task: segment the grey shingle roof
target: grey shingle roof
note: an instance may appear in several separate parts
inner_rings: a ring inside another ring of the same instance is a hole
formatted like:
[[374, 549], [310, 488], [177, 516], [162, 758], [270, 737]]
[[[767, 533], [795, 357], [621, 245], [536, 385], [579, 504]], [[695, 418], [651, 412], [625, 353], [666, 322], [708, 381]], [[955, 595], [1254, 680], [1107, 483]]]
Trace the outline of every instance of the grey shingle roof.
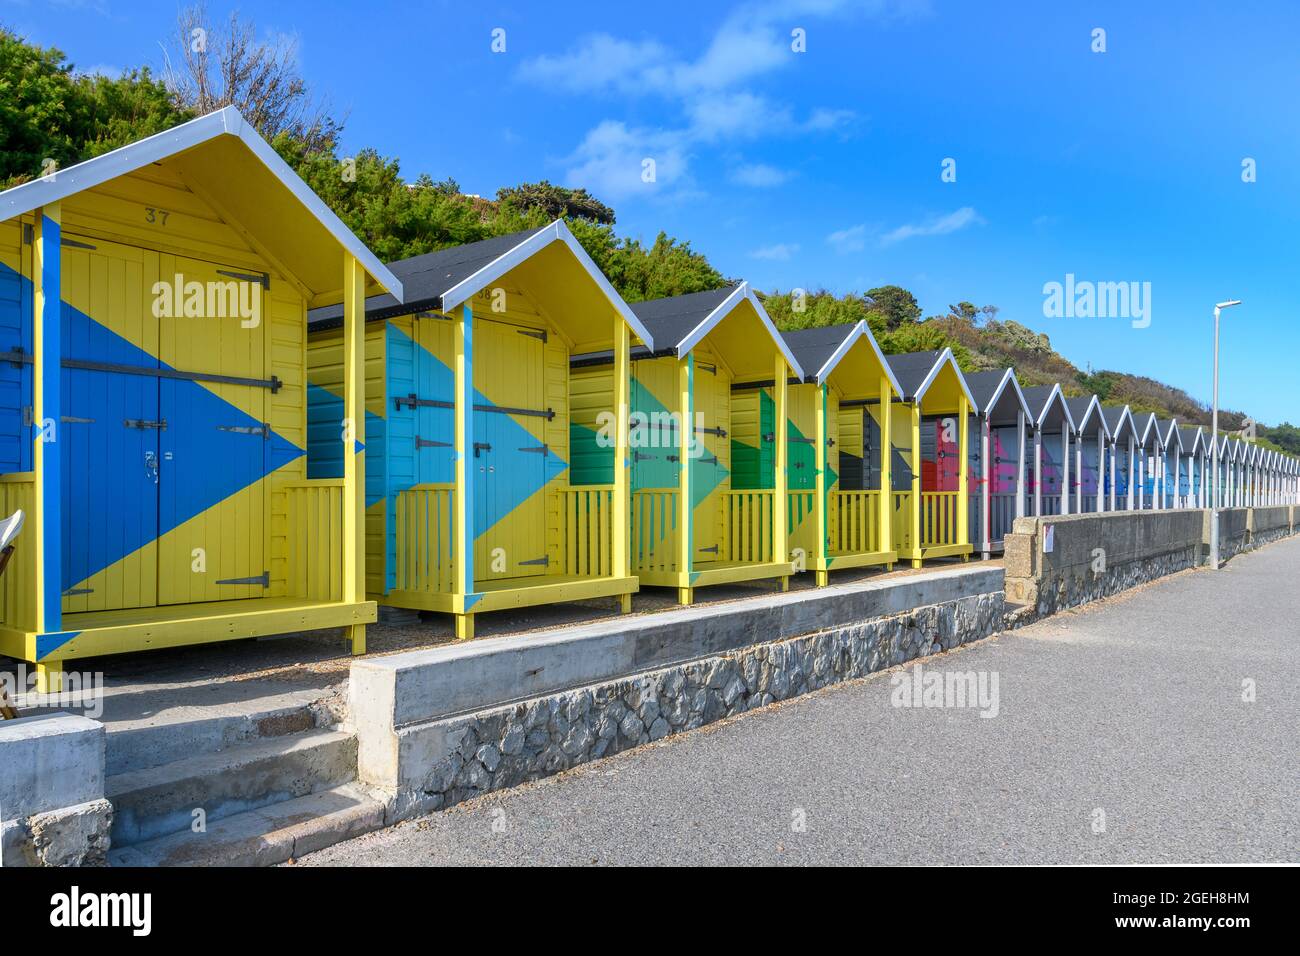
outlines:
[[1055, 386], [1042, 385], [1044, 386], [1032, 386], [1022, 390], [1036, 422], [1038, 416], [1042, 415], [1044, 407]]
[[[367, 320], [373, 320], [427, 310], [441, 308], [441, 295], [532, 236], [549, 227], [543, 226], [428, 253], [386, 264], [390, 271], [402, 282], [405, 293], [405, 303], [398, 303], [393, 296], [386, 294], [369, 297], [366, 301]], [[308, 316], [309, 326], [314, 329], [325, 328], [341, 323], [343, 312], [342, 303], [310, 310]]]
[[631, 308], [650, 333], [658, 349], [665, 350], [677, 346], [711, 313], [735, 291], [735, 286], [727, 286], [719, 289], [651, 300], [630, 304]]
[[913, 401], [920, 386], [941, 355], [941, 351], [924, 351], [885, 356], [903, 392], [904, 401]]
[[856, 327], [855, 323], [782, 332], [782, 336], [807, 376], [816, 375], [853, 331]]
[[[1065, 402], [1077, 429], [1083, 425], [1085, 417], [1093, 400], [1093, 395], [1065, 398]], [[1090, 433], [1096, 430], [1100, 423], [1095, 416], [1088, 421], [1088, 428]]]

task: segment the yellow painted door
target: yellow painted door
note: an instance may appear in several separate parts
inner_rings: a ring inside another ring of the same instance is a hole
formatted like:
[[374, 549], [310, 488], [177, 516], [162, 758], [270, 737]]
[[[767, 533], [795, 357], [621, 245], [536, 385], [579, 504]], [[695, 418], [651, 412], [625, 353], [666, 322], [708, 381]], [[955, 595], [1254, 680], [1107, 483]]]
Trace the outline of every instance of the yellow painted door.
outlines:
[[475, 578], [480, 582], [546, 574], [548, 564], [545, 491], [548, 449], [544, 433], [546, 424], [544, 342], [540, 331], [500, 322], [476, 319], [474, 330], [474, 445], [470, 469], [474, 480], [475, 548]]
[[723, 552], [725, 480], [729, 455], [729, 436], [723, 436], [725, 418], [719, 416], [720, 408], [725, 412], [730, 396], [724, 372], [714, 366], [710, 358], [697, 358], [693, 377], [694, 439], [693, 456], [691, 462], [691, 492], [693, 501], [694, 561], [696, 565], [717, 561], [725, 557]]
[[[159, 517], [159, 603], [170, 604], [261, 597], [268, 594], [269, 578], [265, 536], [266, 478], [275, 438], [267, 421], [265, 289], [260, 276], [243, 269], [163, 254], [160, 263], [161, 280], [186, 291], [158, 318], [160, 353], [164, 374], [159, 380], [159, 414], [166, 423], [160, 432]], [[168, 372], [197, 373], [198, 377], [170, 376]], [[202, 303], [193, 299], [194, 289], [202, 292]]]
[[62, 245], [61, 340], [63, 355], [61, 420], [55, 424], [55, 446], [62, 462], [62, 568], [63, 610], [68, 613], [154, 606], [157, 602], [158, 459], [160, 435], [158, 405], [157, 323], [152, 314], [152, 290], [160, 267], [157, 253], [101, 240], [65, 234]]

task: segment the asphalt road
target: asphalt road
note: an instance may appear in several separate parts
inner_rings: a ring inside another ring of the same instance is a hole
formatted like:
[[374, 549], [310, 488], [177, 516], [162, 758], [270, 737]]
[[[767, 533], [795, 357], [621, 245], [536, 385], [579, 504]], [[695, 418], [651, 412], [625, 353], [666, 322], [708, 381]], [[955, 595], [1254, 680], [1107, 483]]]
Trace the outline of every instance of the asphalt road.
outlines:
[[[1300, 538], [1235, 558], [1220, 572], [1185, 572], [1105, 602], [921, 662], [927, 670], [984, 672], [998, 677], [998, 714], [987, 719], [971, 708], [892, 707], [890, 671], [749, 714], [327, 849], [299, 861], [309, 865], [1044, 863], [1300, 861]], [[1254, 682], [1255, 701], [1242, 700], [1246, 679]]]

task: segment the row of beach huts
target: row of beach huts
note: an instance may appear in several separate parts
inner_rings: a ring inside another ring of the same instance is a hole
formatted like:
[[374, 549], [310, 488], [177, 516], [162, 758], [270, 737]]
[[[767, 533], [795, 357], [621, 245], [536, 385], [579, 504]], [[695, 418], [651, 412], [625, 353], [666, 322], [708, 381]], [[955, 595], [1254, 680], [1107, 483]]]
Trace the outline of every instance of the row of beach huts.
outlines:
[[70, 658], [342, 626], [360, 653], [377, 604], [453, 614], [458, 637], [471, 637], [476, 613], [593, 598], [616, 598], [626, 610], [641, 587], [671, 588], [685, 605], [705, 586], [812, 574], [824, 585], [835, 570], [996, 554], [1017, 516], [1297, 502], [1297, 460], [1207, 430], [1062, 393], [1060, 385], [1023, 387], [1012, 368], [963, 373], [948, 350], [884, 356], [865, 323], [779, 333], [749, 284], [634, 304], [625, 303], [562, 222], [383, 265], [230, 108], [0, 194], [0, 511], [23, 510], [28, 521], [0, 587], [0, 653], [32, 662], [47, 689]]

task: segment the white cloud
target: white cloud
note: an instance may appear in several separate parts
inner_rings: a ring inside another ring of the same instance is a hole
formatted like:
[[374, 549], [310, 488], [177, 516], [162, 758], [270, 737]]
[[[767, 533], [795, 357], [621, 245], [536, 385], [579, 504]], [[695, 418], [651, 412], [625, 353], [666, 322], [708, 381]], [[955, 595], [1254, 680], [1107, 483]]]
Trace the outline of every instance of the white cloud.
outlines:
[[799, 244], [792, 244], [778, 243], [753, 250], [749, 254], [751, 258], [774, 261], [789, 261], [800, 249]]
[[541, 56], [525, 61], [519, 72], [522, 78], [544, 85], [570, 92], [598, 92], [611, 90], [626, 94], [648, 93], [654, 91], [650, 78], [659, 65], [672, 56], [667, 49], [655, 41], [638, 42], [622, 40], [607, 34], [594, 34], [584, 39], [577, 48], [568, 53], [554, 56]]
[[[622, 122], [606, 120], [588, 132], [568, 161], [567, 181], [585, 187], [598, 196], [616, 199], [636, 194], [668, 193], [687, 184], [688, 143], [678, 132], [629, 127]], [[644, 182], [643, 175], [645, 160], [654, 160], [654, 182]]]
[[761, 163], [743, 165], [735, 169], [731, 175], [731, 179], [738, 184], [756, 188], [766, 188], [778, 186], [788, 181], [794, 175], [792, 172]]
[[842, 254], [861, 251], [865, 248], [866, 238], [866, 227], [864, 223], [830, 233], [826, 240], [837, 252]]
[[885, 234], [880, 241], [883, 246], [915, 237], [945, 235], [958, 231], [974, 224], [980, 224], [984, 222], [973, 207], [963, 207], [949, 214], [932, 218], [923, 223], [902, 225]]
[[[667, 158], [678, 179], [685, 179], [691, 144], [830, 131], [844, 127], [856, 117], [852, 110], [823, 107], [813, 110], [806, 119], [796, 121], [789, 108], [745, 87], [749, 83], [797, 64], [800, 55], [792, 52], [790, 30], [797, 25], [815, 35], [816, 21], [865, 15], [884, 19], [909, 15], [926, 0], [762, 0], [740, 5], [728, 15], [696, 57], [684, 57], [655, 39], [623, 39], [604, 33], [588, 34], [566, 53], [528, 58], [517, 71], [520, 79], [562, 92], [661, 97], [680, 109], [680, 120], [668, 129], [651, 132], [630, 129], [620, 122], [607, 119], [591, 129], [571, 157], [565, 180], [597, 191], [612, 183], [626, 196], [634, 183], [640, 189], [640, 156], [632, 168], [619, 165], [629, 157], [627, 139], [650, 140]], [[660, 184], [666, 181], [664, 164], [660, 162]]]
[[802, 125], [803, 130], [813, 132], [828, 131], [844, 127], [856, 119], [856, 114], [853, 110], [843, 109], [818, 108], [814, 110]]

